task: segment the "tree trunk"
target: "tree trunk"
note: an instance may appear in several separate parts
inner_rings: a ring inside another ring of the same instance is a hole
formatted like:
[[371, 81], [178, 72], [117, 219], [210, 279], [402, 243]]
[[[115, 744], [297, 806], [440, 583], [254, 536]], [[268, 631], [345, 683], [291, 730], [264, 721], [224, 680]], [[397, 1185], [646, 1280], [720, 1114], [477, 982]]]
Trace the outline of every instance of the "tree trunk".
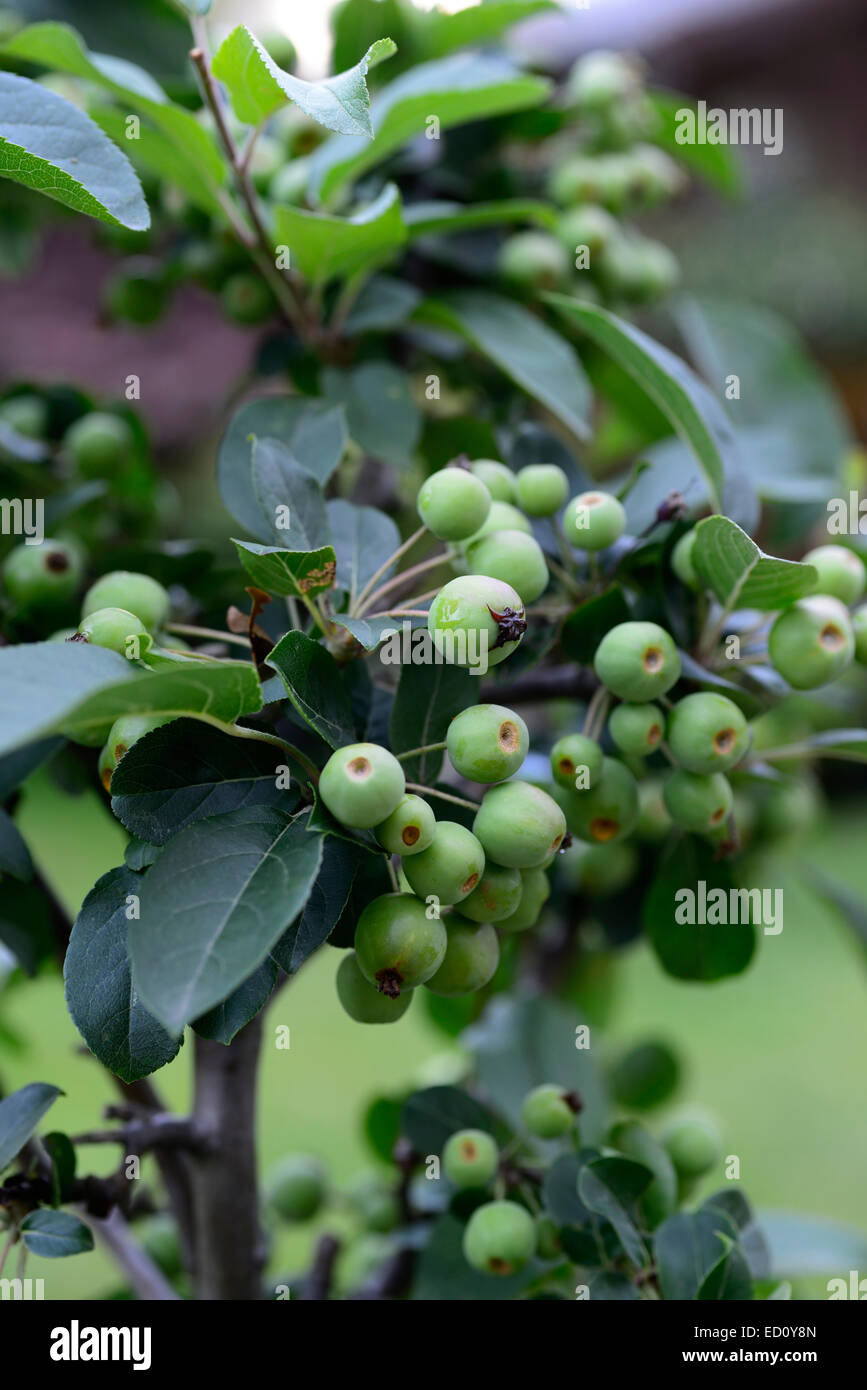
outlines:
[[264, 1241], [260, 1224], [256, 1163], [256, 1084], [262, 1025], [259, 1017], [244, 1027], [228, 1047], [196, 1036], [194, 1122], [200, 1127], [209, 1152], [192, 1160], [191, 1168], [195, 1247], [196, 1296], [199, 1300], [249, 1301], [263, 1298], [261, 1275], [264, 1262]]

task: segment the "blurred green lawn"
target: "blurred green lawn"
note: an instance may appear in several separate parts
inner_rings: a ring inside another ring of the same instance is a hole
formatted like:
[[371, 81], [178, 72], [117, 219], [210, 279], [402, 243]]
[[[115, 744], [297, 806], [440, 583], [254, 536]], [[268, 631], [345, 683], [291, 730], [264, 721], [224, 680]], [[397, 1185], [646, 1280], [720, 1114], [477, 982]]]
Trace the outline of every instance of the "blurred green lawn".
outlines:
[[[867, 810], [831, 819], [820, 837], [763, 870], [763, 884], [785, 890], [785, 927], [780, 936], [763, 938], [751, 969], [741, 978], [704, 989], [666, 978], [645, 946], [630, 948], [622, 957], [615, 1009], [602, 1045], [617, 1048], [651, 1035], [669, 1040], [688, 1062], [678, 1099], [711, 1107], [723, 1121], [727, 1153], [740, 1156], [742, 1183], [756, 1205], [809, 1211], [867, 1229], [867, 1113], [862, 1100], [867, 1054], [867, 958], [845, 926], [800, 880], [807, 860], [867, 895]], [[340, 1011], [332, 991], [337, 955], [326, 947], [277, 998], [267, 1015], [260, 1107], [260, 1150], [263, 1169], [286, 1150], [304, 1149], [322, 1155], [338, 1183], [372, 1162], [359, 1123], [369, 1098], [428, 1078], [448, 1043], [415, 1008], [396, 1029], [359, 1028]], [[32, 1080], [53, 1082], [66, 1091], [49, 1113], [48, 1126], [73, 1133], [99, 1124], [101, 1107], [116, 1096], [104, 1073], [85, 1051], [66, 1012], [59, 979], [46, 977], [6, 994], [0, 1018], [27, 1046], [0, 1054], [0, 1077], [7, 1092]], [[72, 799], [54, 795], [43, 772], [29, 783], [16, 819], [72, 911], [99, 875], [121, 861], [125, 836], [95, 792]], [[27, 1274], [45, 1279], [46, 1298], [99, 1298], [121, 1283], [102, 1251], [66, 1261], [31, 1260]], [[180, 1109], [189, 1102], [189, 1049], [155, 1079], [167, 1099]], [[281, 1234], [273, 1252], [275, 1272], [302, 1267], [311, 1233]], [[86, 1150], [85, 1170], [106, 1173], [117, 1159], [116, 1149], [103, 1146]], [[273, 1040], [279, 1024], [291, 1027], [291, 1049], [278, 1051]]]

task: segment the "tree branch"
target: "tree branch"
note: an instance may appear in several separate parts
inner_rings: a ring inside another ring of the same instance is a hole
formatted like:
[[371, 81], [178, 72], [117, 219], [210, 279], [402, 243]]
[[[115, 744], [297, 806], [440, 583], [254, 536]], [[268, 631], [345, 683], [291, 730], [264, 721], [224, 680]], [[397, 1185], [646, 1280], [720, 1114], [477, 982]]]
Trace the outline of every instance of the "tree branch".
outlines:
[[110, 1252], [116, 1263], [125, 1274], [131, 1286], [141, 1299], [152, 1301], [179, 1301], [179, 1295], [168, 1282], [160, 1269], [134, 1237], [122, 1214], [115, 1208], [105, 1220], [91, 1220], [90, 1224], [95, 1234]]

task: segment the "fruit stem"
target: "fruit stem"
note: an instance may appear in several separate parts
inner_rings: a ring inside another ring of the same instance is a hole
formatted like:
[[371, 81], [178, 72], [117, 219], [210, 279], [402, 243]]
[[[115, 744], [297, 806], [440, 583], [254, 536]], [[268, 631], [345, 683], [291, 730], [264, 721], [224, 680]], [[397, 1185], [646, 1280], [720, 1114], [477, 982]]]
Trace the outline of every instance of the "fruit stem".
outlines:
[[386, 617], [416, 617], [427, 618], [428, 614], [427, 610], [415, 608], [395, 608], [376, 613], [363, 615], [371, 619]]
[[413, 546], [427, 533], [427, 526], [422, 526], [405, 541], [384, 561], [367, 582], [355, 600], [354, 612], [358, 613], [365, 601], [373, 592], [379, 581], [392, 566]]
[[551, 571], [564, 587], [574, 598], [579, 599], [584, 598], [584, 592], [580, 584], [559, 564], [550, 557], [546, 556], [547, 563]]
[[480, 803], [452, 795], [424, 785], [406, 781], [406, 789], [425, 795], [430, 795], [463, 807], [476, 811], [480, 808]]
[[442, 741], [414, 748], [396, 755], [398, 761], [402, 761], [411, 757], [433, 751], [444, 750], [447, 746], [446, 741]]
[[215, 629], [180, 623], [166, 623], [164, 630], [178, 635], [204, 638], [216, 640], [229, 644], [239, 645], [249, 650], [249, 637]]
[[[457, 552], [453, 549], [449, 549], [403, 571], [389, 580], [374, 591], [366, 598], [362, 607], [356, 604], [356, 616], [362, 616], [365, 610], [369, 608], [391, 590], [401, 585], [405, 581], [440, 565], [452, 558]], [[433, 589], [432, 594], [439, 591]]]
[[591, 698], [587, 708], [582, 732], [590, 737], [596, 737], [597, 725], [600, 732], [604, 724], [612, 697], [605, 686], [600, 685], [596, 690]]
[[392, 857], [390, 854], [386, 859], [387, 867], [393, 890], [396, 894], [400, 892], [400, 886]]

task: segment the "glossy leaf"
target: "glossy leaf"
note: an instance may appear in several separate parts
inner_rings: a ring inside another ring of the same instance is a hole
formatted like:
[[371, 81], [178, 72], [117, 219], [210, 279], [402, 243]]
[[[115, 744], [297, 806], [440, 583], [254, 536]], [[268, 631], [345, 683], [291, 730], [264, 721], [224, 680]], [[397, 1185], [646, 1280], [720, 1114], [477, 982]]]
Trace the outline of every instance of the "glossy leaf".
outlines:
[[29, 881], [33, 874], [33, 865], [28, 848], [20, 832], [11, 817], [0, 808], [0, 875], [5, 873], [23, 882]]
[[346, 279], [362, 271], [367, 272], [393, 258], [407, 239], [399, 191], [395, 185], [389, 183], [372, 203], [346, 218], [289, 206], [276, 206], [273, 213], [275, 242], [289, 246], [292, 267], [316, 284], [322, 285], [334, 278]]
[[21, 1240], [28, 1251], [43, 1258], [62, 1258], [91, 1251], [94, 1246], [93, 1235], [89, 1227], [71, 1212], [43, 1207], [28, 1214], [21, 1223]]
[[[443, 741], [450, 723], [456, 714], [476, 702], [479, 694], [479, 680], [463, 667], [442, 663], [434, 666], [405, 664], [401, 668], [397, 691], [390, 719], [390, 740], [392, 751], [397, 754]], [[445, 755], [439, 750], [421, 754], [404, 760], [402, 765], [408, 780], [430, 785], [437, 780]]]
[[463, 1128], [474, 1128], [495, 1134], [496, 1127], [493, 1117], [488, 1110], [464, 1091], [452, 1086], [434, 1086], [417, 1092], [411, 1096], [404, 1106], [401, 1123], [401, 1131], [421, 1154], [440, 1154], [451, 1134]]
[[323, 395], [335, 406], [343, 407], [350, 437], [368, 453], [381, 461], [402, 467], [410, 462], [420, 439], [422, 423], [421, 414], [410, 392], [406, 374], [388, 361], [369, 361], [347, 370], [331, 367], [322, 372]]
[[334, 549], [329, 546], [310, 551], [296, 551], [244, 541], [233, 540], [240, 559], [254, 585], [274, 595], [312, 598], [331, 589], [335, 583], [336, 561]]
[[236, 1035], [264, 1006], [273, 991], [277, 976], [277, 967], [269, 957], [253, 973], [224, 1000], [192, 1022], [196, 1035], [228, 1046]]
[[9, 1165], [33, 1133], [42, 1118], [57, 1098], [64, 1093], [57, 1087], [43, 1083], [30, 1083], [0, 1101], [0, 1172]]
[[774, 610], [813, 591], [819, 575], [813, 566], [766, 556], [750, 537], [726, 516], [711, 516], [698, 523], [692, 558], [697, 573], [727, 609], [750, 608], [765, 611]]
[[324, 843], [321, 865], [303, 912], [297, 921], [291, 925], [271, 952], [272, 958], [288, 975], [296, 972], [310, 955], [328, 939], [347, 903], [358, 870], [361, 851], [352, 843], [334, 836], [327, 836]]
[[626, 1254], [633, 1264], [641, 1266], [647, 1262], [647, 1252], [636, 1225], [635, 1207], [638, 1201], [653, 1180], [653, 1173], [643, 1164], [621, 1157], [604, 1157], [587, 1164], [581, 1171], [578, 1184], [579, 1197], [588, 1208], [609, 1221], [616, 1231]]
[[301, 466], [286, 446], [277, 440], [268, 438], [256, 438], [252, 447], [252, 473], [253, 487], [263, 515], [270, 526], [272, 537], [290, 550], [315, 550], [327, 545], [330, 540], [323, 495], [318, 479]]
[[[664, 969], [675, 978], [710, 981], [741, 973], [752, 959], [756, 942], [756, 931], [751, 919], [746, 922], [727, 920], [733, 915], [750, 917], [752, 908], [742, 895], [736, 902], [736, 915], [731, 912], [731, 893], [736, 887], [730, 863], [714, 858], [713, 847], [697, 837], [685, 835], [673, 840], [662, 857], [644, 901], [642, 913], [643, 927]], [[722, 921], [700, 921], [701, 917], [713, 917], [718, 910], [710, 900], [712, 894], [723, 894]], [[696, 917], [694, 922], [676, 920], [676, 915]], [[692, 893], [691, 899], [677, 895]]]
[[[400, 546], [401, 538], [396, 525], [389, 516], [377, 508], [361, 506], [342, 499], [334, 499], [327, 504], [328, 519], [337, 556], [337, 584], [349, 593], [351, 603], [384, 563]], [[383, 583], [393, 572], [394, 567], [390, 566], [382, 574]]]
[[300, 631], [292, 630], [285, 635], [269, 655], [269, 663], [282, 677], [290, 700], [303, 719], [334, 749], [355, 740], [355, 727], [352, 709], [333, 657], [320, 643]]

